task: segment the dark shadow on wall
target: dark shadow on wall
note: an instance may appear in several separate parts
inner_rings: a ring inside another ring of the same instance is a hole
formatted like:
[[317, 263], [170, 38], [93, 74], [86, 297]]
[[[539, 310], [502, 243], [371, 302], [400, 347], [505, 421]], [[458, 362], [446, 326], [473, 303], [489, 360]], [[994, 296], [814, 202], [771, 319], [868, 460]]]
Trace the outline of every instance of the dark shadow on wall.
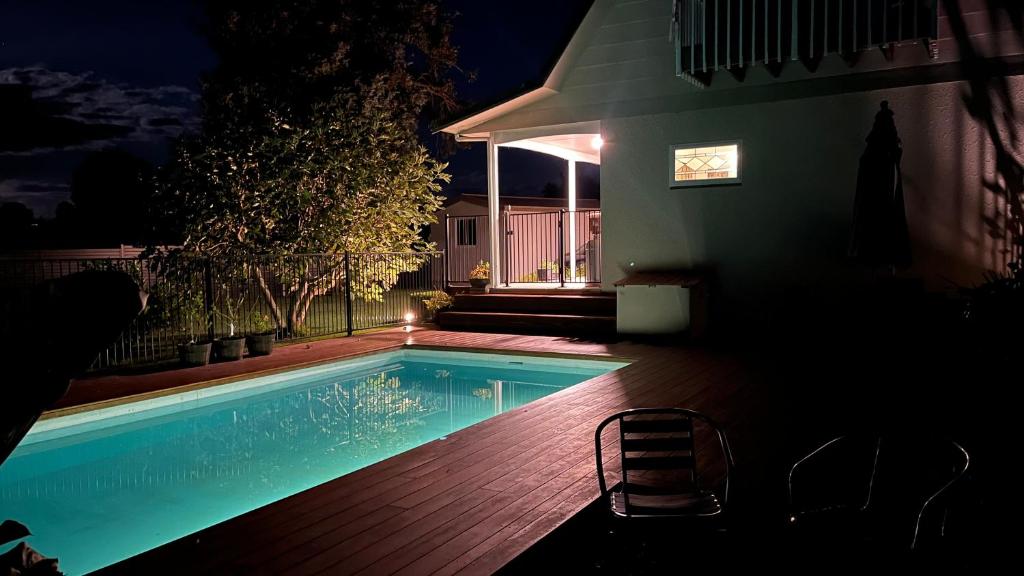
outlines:
[[[1018, 354], [1024, 344], [1024, 324], [1004, 325], [1021, 316], [1020, 291], [1001, 300], [1018, 312], [999, 307], [992, 316], [1004, 324], [997, 335], [981, 333], [993, 323], [982, 326], [965, 316], [972, 297], [934, 293], [921, 279], [890, 277], [850, 268], [850, 277], [829, 286], [783, 278], [770, 279], [781, 288], [745, 302], [717, 302], [715, 321], [731, 315], [727, 326], [716, 334], [732, 345], [738, 341], [769, 386], [771, 399], [761, 410], [771, 409], [775, 421], [785, 423], [775, 432], [779, 447], [774, 461], [787, 463], [826, 439], [842, 433], [871, 430], [895, 431], [958, 439], [972, 455], [972, 467], [959, 527], [974, 568], [995, 568], [1005, 550], [1012, 550], [1009, 534], [999, 529], [1004, 495], [1014, 492], [1006, 456], [1013, 453], [1019, 403], [1015, 401], [1016, 383], [1022, 381]], [[1010, 263], [1021, 260], [1024, 243], [1024, 175], [1020, 102], [1015, 102], [1009, 76], [1020, 73], [1011, 62], [991, 57], [989, 41], [970, 36], [958, 0], [943, 0], [952, 33], [960, 46], [964, 107], [970, 117], [955, 121], [949, 134], [964, 150], [957, 169], [982, 180], [945, 183], [958, 188], [942, 198], [954, 204], [961, 228], [949, 233], [962, 235], [956, 261], [945, 265], [977, 270], [970, 256], [1002, 274]], [[993, 28], [1002, 28], [1024, 43], [1024, 2], [988, 0]], [[914, 260], [951, 258], [948, 254], [927, 254], [915, 246]], [[806, 232], [827, 242], [830, 232], [812, 225]], [[897, 110], [897, 123], [901, 115], [939, 113], [927, 110]], [[770, 319], [758, 328], [747, 311]], [[780, 477], [782, 467], [765, 476], [765, 482]], [[757, 499], [763, 504], [773, 495]], [[950, 210], [935, 206], [936, 213]]]
[[[941, 66], [952, 79], [963, 83], [962, 106], [948, 109], [908, 106], [906, 101], [896, 111], [896, 122], [905, 117], [911, 126], [926, 126], [931, 121], [950, 124], [946, 136], [954, 141], [952, 148], [961, 151], [942, 195], [920, 190], [914, 208], [920, 219], [935, 225], [935, 231], [914, 230], [914, 267], [908, 277], [920, 277], [913, 270], [944, 270], [926, 276], [924, 286], [912, 279], [902, 283], [922, 295], [927, 291], [943, 290], [948, 293], [981, 282], [987, 272], [1006, 273], [1007, 265], [1021, 259], [1024, 246], [1024, 148], [1020, 127], [1022, 103], [1016, 102], [1012, 77], [1021, 74], [1020, 56], [999, 56], [997, 42], [988, 35], [977, 35], [979, 21], [967, 22], [963, 10], [977, 14], [978, 2], [963, 3], [959, 0], [942, 0], [948, 26], [958, 46], [961, 62]], [[893, 281], [840, 262], [837, 235], [847, 232], [843, 223], [806, 223], [800, 234], [803, 246], [817, 246], [787, 279], [785, 270], [768, 271], [752, 269], [745, 278], [734, 278], [736, 271], [723, 268], [721, 286], [745, 293], [714, 293], [712, 318], [719, 329], [716, 335], [731, 343], [752, 335], [755, 348], [765, 335], [798, 341], [817, 339], [817, 335], [841, 335], [858, 329], [847, 326], [873, 323], [872, 305], [862, 313], [851, 313], [876, 298], [893, 291]], [[999, 45], [1024, 42], [1024, 2], [1005, 0], [985, 0], [991, 30], [998, 31]], [[943, 143], [914, 140], [905, 141], [908, 152], [920, 157], [936, 156]], [[935, 234], [948, 235], [940, 247], [934, 240]], [[928, 205], [940, 198], [944, 205]], [[913, 132], [902, 135], [913, 139]]]
[[[980, 183], [997, 200], [994, 212], [983, 212], [982, 219], [988, 236], [994, 240], [1006, 240], [1004, 253], [1000, 255], [1004, 263], [1020, 259], [1024, 236], [1024, 167], [1019, 159], [1020, 138], [1019, 127], [1019, 113], [1007, 77], [1012, 67], [1011, 63], [1000, 57], [990, 58], [986, 53], [987, 47], [970, 35], [961, 7], [961, 0], [943, 0], [950, 29], [956, 39], [961, 58], [960, 64], [968, 85], [963, 95], [964, 104], [969, 114], [985, 131], [995, 153], [996, 178]], [[1024, 4], [1014, 0], [987, 0], [991, 29], [1003, 29], [1003, 22], [1009, 22], [1011, 34], [1015, 35], [1018, 41], [1024, 41]]]

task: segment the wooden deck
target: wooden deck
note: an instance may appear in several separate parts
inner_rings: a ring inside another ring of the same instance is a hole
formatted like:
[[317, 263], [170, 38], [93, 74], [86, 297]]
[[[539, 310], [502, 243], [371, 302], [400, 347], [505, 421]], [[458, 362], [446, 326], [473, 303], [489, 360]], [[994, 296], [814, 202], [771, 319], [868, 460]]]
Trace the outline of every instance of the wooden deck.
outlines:
[[76, 381], [64, 406], [136, 392], [152, 393], [162, 388], [336, 358], [409, 344], [535, 352], [626, 356], [636, 360], [631, 365], [567, 389], [379, 463], [243, 515], [102, 570], [103, 574], [143, 574], [169, 571], [190, 574], [492, 574], [598, 497], [593, 458], [593, 429], [601, 419], [612, 412], [631, 407], [667, 405], [685, 406], [706, 412], [724, 424], [741, 464], [752, 411], [758, 402], [758, 388], [734, 359], [699, 349], [626, 343], [598, 344], [563, 338], [420, 330], [410, 333], [391, 331], [283, 348], [269, 357], [160, 374]]

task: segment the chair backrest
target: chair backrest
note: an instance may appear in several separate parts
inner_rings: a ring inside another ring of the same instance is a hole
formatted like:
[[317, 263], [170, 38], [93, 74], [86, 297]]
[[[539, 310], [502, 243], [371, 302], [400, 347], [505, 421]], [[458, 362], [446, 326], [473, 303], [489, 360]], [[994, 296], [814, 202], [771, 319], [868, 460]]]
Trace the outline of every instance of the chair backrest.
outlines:
[[[905, 518], [912, 523], [912, 532], [908, 534], [894, 525], [892, 530], [897, 537], [910, 538], [910, 549], [917, 549], [923, 540], [942, 533], [947, 502], [946, 497], [965, 476], [970, 460], [969, 455], [962, 446], [952, 440], [917, 436], [892, 435], [881, 437], [875, 484], [869, 506], [895, 519]], [[926, 515], [930, 516], [930, 522], [925, 523]]]
[[[799, 460], [790, 468], [789, 479], [790, 506], [794, 514], [809, 510], [799, 505], [794, 496], [794, 480], [817, 481], [804, 487], [803, 491], [827, 491], [830, 487], [821, 485], [822, 480], [836, 489], [835, 477], [858, 478], [863, 484], [860, 490], [853, 491], [836, 501], [828, 502], [827, 508], [844, 503], [875, 515], [878, 535], [913, 549], [918, 547], [922, 539], [932, 536], [924, 532], [942, 532], [945, 515], [943, 509], [946, 498], [957, 483], [963, 479], [969, 465], [969, 454], [955, 441], [901, 434], [876, 435], [856, 434], [832, 439]], [[850, 496], [860, 493], [855, 502]]]
[[720, 427], [709, 417], [693, 410], [678, 408], [639, 408], [619, 412], [608, 417], [599, 424], [595, 432], [596, 465], [601, 493], [606, 496], [609, 491], [604, 473], [602, 433], [611, 423], [618, 423], [619, 433], [619, 447], [622, 476], [622, 491], [627, 510], [629, 506], [629, 494], [640, 492], [633, 487], [649, 472], [669, 472], [685, 476], [694, 487], [698, 487], [700, 476], [697, 466], [697, 446], [694, 436], [694, 420], [702, 422], [714, 432], [725, 463], [725, 480], [721, 503], [725, 505], [728, 498], [728, 485], [734, 462], [726, 436]]

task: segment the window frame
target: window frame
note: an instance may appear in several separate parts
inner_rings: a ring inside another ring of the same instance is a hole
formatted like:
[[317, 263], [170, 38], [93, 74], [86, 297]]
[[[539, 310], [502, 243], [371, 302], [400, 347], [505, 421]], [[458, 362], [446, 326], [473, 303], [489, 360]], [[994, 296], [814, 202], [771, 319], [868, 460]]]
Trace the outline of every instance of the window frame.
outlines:
[[[717, 140], [716, 141], [678, 144], [669, 145], [669, 188], [686, 188], [711, 186], [734, 185], [742, 184], [743, 154], [743, 142], [741, 139]], [[724, 178], [681, 181], [677, 181], [675, 177], [675, 154], [677, 150], [693, 148], [726, 146], [735, 145], [737, 149], [736, 170], [737, 177], [733, 178]]]
[[[470, 247], [475, 247], [479, 244], [477, 234], [478, 230], [476, 217], [458, 217], [456, 221], [456, 246], [459, 247], [465, 246]], [[469, 240], [472, 239], [474, 243], [463, 243], [463, 240]], [[472, 222], [472, 227], [467, 223]]]

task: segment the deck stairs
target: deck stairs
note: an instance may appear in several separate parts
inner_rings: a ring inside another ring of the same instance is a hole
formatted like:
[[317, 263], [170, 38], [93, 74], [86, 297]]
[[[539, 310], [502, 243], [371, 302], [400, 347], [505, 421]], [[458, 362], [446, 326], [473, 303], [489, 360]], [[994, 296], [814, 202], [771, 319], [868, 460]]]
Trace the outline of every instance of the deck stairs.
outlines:
[[488, 332], [503, 332], [535, 334], [565, 335], [607, 338], [615, 335], [616, 319], [616, 301], [614, 295], [590, 291], [567, 291], [563, 290], [538, 293], [506, 292], [476, 293], [458, 291], [454, 296], [454, 305], [438, 315], [438, 323], [443, 329]]

